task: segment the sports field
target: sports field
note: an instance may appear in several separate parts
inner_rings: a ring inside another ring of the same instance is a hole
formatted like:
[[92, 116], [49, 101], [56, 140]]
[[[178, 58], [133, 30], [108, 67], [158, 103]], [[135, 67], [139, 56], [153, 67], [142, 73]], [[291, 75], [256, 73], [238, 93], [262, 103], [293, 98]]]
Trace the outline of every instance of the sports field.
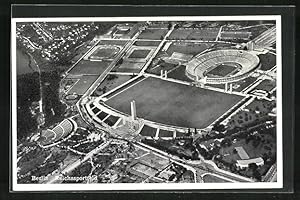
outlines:
[[146, 58], [148, 54], [149, 54], [151, 50], [139, 49], [135, 50], [127, 57], [130, 58]]
[[177, 52], [187, 54], [197, 55], [198, 54], [209, 48], [210, 48], [215, 44], [213, 43], [201, 43], [183, 42], [175, 42], [171, 44], [167, 51], [167, 53], [171, 55], [173, 52]]
[[168, 31], [168, 29], [153, 29], [147, 28], [149, 29], [145, 29], [138, 37], [138, 39], [149, 39], [158, 40], [162, 38], [160, 37], [164, 37]]
[[263, 90], [268, 91], [270, 91], [276, 87], [276, 81], [272, 81], [267, 79], [265, 80], [263, 80], [260, 84], [255, 87], [255, 89]]
[[70, 74], [75, 75], [86, 74], [91, 75], [91, 74], [95, 75], [99, 75], [103, 73], [105, 69], [109, 66], [110, 62], [111, 61], [93, 61], [81, 60], [70, 72]]
[[235, 104], [242, 99], [242, 97], [194, 87], [149, 77], [124, 91], [111, 97], [111, 98], [105, 102], [110, 106], [124, 113], [130, 114], [130, 103], [132, 100], [136, 100], [137, 116], [139, 117], [156, 122], [183, 127], [204, 128], [211, 124], [215, 120]]
[[83, 95], [93, 83], [97, 78], [99, 76], [89, 75], [85, 75], [80, 77], [79, 76], [80, 80], [68, 91], [68, 94], [72, 94], [75, 93], [81, 95]]
[[173, 78], [179, 80], [190, 82], [192, 82], [192, 80], [188, 78], [185, 74], [186, 67], [182, 65], [183, 66], [180, 66], [168, 73], [168, 77], [171, 78]]
[[111, 46], [107, 47], [101, 46], [89, 57], [94, 58], [98, 58], [102, 59], [109, 58], [114, 58], [117, 53], [118, 53], [120, 49], [117, 47]]
[[146, 40], [139, 41], [139, 40], [135, 42], [134, 45], [137, 46], [158, 46], [159, 45], [161, 41], [153, 41], [151, 40], [147, 41], [149, 40], [144, 41]]
[[230, 64], [221, 64], [219, 65], [207, 73], [208, 77], [213, 77], [215, 76], [220, 77], [224, 77], [228, 75], [232, 72], [235, 71], [236, 67]]

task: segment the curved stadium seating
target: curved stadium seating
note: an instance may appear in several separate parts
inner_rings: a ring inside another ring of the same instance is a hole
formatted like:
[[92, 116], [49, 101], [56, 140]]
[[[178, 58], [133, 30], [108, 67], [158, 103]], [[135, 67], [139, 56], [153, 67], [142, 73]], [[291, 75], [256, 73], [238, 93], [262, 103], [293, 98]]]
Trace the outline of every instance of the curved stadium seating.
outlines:
[[222, 77], [206, 78], [206, 83], [213, 83], [217, 84], [236, 81], [247, 76], [251, 72], [258, 66], [259, 62], [259, 57], [247, 51], [237, 50], [217, 50], [202, 54], [197, 56], [189, 62], [187, 63], [186, 68], [186, 75], [190, 78], [194, 80], [198, 78], [201, 79], [205, 77], [205, 72], [214, 67], [227, 62], [236, 63], [242, 66], [239, 72], [233, 76], [227, 77]]

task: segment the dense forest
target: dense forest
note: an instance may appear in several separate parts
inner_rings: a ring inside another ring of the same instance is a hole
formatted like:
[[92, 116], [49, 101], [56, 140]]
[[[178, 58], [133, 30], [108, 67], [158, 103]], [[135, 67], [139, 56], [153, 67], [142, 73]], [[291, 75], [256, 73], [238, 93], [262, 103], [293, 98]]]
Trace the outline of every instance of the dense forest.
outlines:
[[[32, 132], [36, 131], [37, 127], [37, 122], [35, 118], [30, 111], [30, 108], [33, 102], [39, 101], [40, 97], [39, 80], [39, 76], [37, 72], [32, 73], [19, 75], [17, 79], [17, 108], [18, 140], [28, 136]], [[65, 109], [65, 105], [60, 102], [59, 95], [59, 87], [60, 75], [55, 71], [50, 72], [43, 72], [41, 76], [42, 85], [43, 105], [43, 109], [45, 116], [45, 126], [48, 126], [52, 124], [61, 120], [63, 116]]]
[[36, 120], [32, 115], [30, 111], [30, 107], [34, 101], [38, 101], [40, 98], [38, 73], [34, 71], [34, 73], [23, 74], [18, 76], [17, 79], [17, 123], [18, 139], [21, 139], [28, 136], [29, 133], [37, 129], [37, 124]]

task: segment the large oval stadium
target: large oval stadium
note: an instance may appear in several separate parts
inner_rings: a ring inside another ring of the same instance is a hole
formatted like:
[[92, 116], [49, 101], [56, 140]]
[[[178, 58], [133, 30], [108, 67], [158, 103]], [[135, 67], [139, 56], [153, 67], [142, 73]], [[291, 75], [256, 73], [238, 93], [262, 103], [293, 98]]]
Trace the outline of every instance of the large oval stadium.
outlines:
[[229, 49], [227, 50], [219, 50], [213, 51], [203, 54], [198, 55], [186, 64], [186, 75], [191, 79], [198, 81], [203, 81], [210, 84], [219, 84], [237, 81], [244, 78], [249, 75], [252, 71], [258, 67], [260, 62], [258, 56], [248, 51], [242, 50]]

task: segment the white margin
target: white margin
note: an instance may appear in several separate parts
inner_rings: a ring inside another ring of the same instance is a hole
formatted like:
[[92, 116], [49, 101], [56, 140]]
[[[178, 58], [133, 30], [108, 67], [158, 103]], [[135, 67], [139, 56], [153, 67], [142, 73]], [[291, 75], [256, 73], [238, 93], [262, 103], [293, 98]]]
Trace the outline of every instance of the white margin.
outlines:
[[[11, 171], [12, 179], [12, 190], [15, 191], [96, 191], [107, 190], [111, 191], [116, 190], [188, 190], [215, 189], [268, 189], [283, 188], [283, 179], [282, 134], [282, 68], [281, 35], [281, 15], [248, 15], [246, 16], [189, 16], [145, 17], [83, 17], [37, 18], [11, 18], [11, 62], [12, 100], [11, 105], [12, 115], [12, 137], [12, 167]], [[18, 184], [17, 181], [17, 97], [17, 86], [16, 53], [16, 22], [81, 22], [98, 21], [109, 22], [113, 21], [117, 22], [146, 21], [242, 21], [244, 20], [276, 20], [276, 29], [277, 79], [277, 146], [277, 182], [265, 182], [243, 183], [158, 183], [150, 183], [142, 184], [138, 183], [88, 184]]]

